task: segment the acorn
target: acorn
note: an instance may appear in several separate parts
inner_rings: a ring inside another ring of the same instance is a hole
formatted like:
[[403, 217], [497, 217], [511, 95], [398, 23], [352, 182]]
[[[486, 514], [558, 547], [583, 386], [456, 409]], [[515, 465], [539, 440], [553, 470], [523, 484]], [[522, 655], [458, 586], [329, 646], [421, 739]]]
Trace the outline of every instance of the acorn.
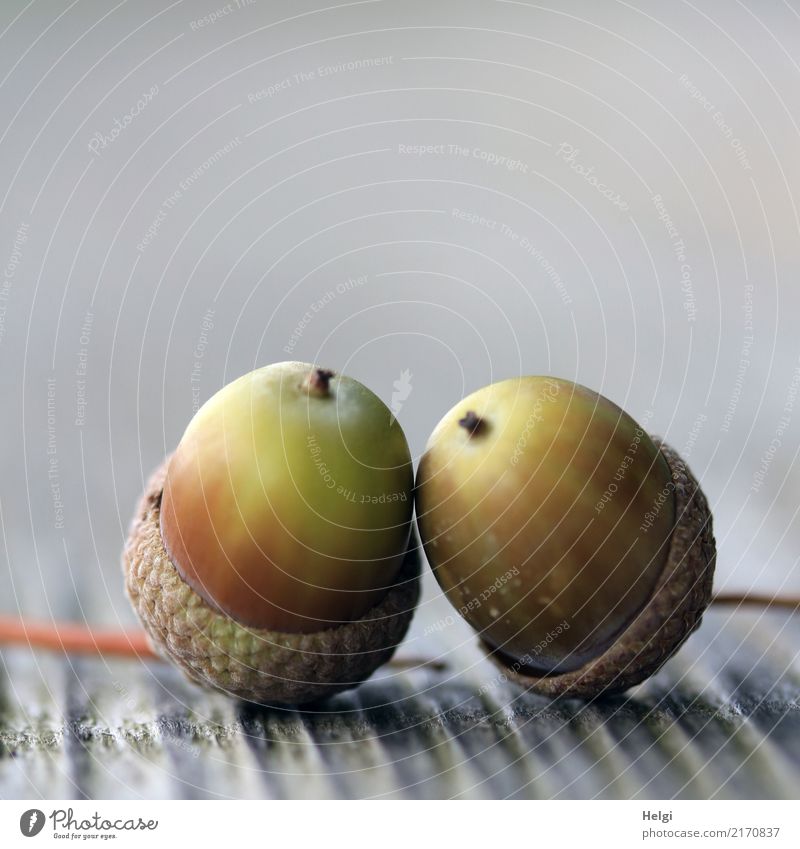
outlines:
[[628, 415], [604, 396], [569, 381], [550, 377], [530, 376], [496, 382], [470, 395], [448, 412], [434, 429], [418, 469], [415, 494], [418, 526], [426, 556], [445, 595], [478, 634], [484, 648], [506, 677], [542, 695], [590, 698], [624, 691], [655, 673], [698, 626], [710, 598], [716, 555], [710, 509], [697, 481], [676, 452], [656, 438], [652, 438]]
[[273, 704], [304, 704], [358, 685], [389, 659], [406, 632], [419, 594], [419, 557], [412, 539], [413, 471], [409, 449], [401, 427], [381, 400], [358, 381], [305, 363], [287, 362], [262, 367], [226, 385], [196, 412], [178, 446], [151, 478], [137, 509], [123, 556], [127, 592], [156, 650], [179, 665], [191, 680], [244, 699]]

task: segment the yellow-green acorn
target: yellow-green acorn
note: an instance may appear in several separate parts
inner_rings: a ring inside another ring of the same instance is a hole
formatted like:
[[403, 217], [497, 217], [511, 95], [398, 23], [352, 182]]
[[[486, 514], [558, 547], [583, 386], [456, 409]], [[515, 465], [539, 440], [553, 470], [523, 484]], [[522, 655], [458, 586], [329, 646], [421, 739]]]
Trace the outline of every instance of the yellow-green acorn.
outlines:
[[573, 382], [549, 377], [529, 376], [498, 382], [473, 393], [450, 410], [433, 431], [416, 477], [416, 512], [421, 539], [435, 576], [450, 601], [478, 633], [491, 658], [521, 684], [545, 695], [592, 696], [625, 690], [657, 671], [698, 625], [710, 598], [715, 552], [711, 515], [702, 490], [675, 451], [647, 434], [634, 420], [608, 399]]
[[177, 448], [150, 481], [135, 516], [123, 559], [128, 593], [156, 649], [178, 663], [194, 681], [258, 702], [301, 704], [357, 685], [389, 658], [407, 630], [418, 596], [419, 561], [410, 535], [413, 507], [413, 470], [408, 446], [400, 425], [377, 396], [356, 380], [305, 363], [285, 362], [258, 369], [225, 386], [196, 412]]

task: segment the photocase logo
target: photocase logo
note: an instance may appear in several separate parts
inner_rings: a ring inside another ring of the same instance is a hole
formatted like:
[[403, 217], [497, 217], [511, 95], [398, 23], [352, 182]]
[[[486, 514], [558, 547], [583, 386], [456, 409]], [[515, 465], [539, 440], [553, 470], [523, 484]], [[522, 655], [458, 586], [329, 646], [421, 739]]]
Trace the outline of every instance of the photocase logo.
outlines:
[[159, 821], [154, 819], [145, 820], [141, 817], [124, 819], [120, 818], [112, 820], [104, 817], [97, 811], [80, 819], [76, 818], [74, 808], [55, 809], [47, 816], [39, 809], [29, 809], [21, 815], [19, 823], [21, 833], [27, 837], [34, 837], [42, 831], [48, 819], [52, 821], [52, 829], [56, 838], [75, 839], [87, 839], [94, 838], [109, 839], [117, 836], [110, 832], [153, 831], [159, 827]]
[[20, 819], [20, 829], [22, 834], [28, 837], [32, 837], [38, 835], [42, 830], [45, 824], [46, 819], [44, 813], [38, 809], [31, 809], [24, 812]]
[[404, 403], [410, 395], [412, 390], [411, 379], [413, 375], [407, 368], [401, 372], [399, 379], [393, 382], [394, 391], [392, 394], [390, 405], [391, 412], [390, 423], [394, 422]]

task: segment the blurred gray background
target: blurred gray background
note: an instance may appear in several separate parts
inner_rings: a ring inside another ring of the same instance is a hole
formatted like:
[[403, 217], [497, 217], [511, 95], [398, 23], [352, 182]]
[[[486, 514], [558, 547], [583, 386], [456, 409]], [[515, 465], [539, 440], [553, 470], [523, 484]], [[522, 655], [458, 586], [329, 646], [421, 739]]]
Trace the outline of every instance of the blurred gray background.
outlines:
[[[604, 393], [684, 453], [712, 501], [719, 547], [718, 590], [800, 591], [800, 463], [800, 212], [800, 5], [796, 2], [559, 2], [368, 0], [351, 3], [157, 0], [3, 0], [0, 16], [0, 513], [0, 613], [127, 625], [135, 623], [122, 589], [119, 558], [129, 519], [146, 476], [177, 443], [195, 408], [229, 380], [257, 366], [290, 358], [316, 362], [359, 378], [390, 403], [395, 380], [410, 370], [411, 391], [398, 413], [416, 461], [435, 422], [462, 395], [498, 378], [543, 372], [573, 379]], [[408, 651], [473, 650], [469, 631], [458, 624], [432, 637], [424, 627], [449, 611], [429, 576]]]

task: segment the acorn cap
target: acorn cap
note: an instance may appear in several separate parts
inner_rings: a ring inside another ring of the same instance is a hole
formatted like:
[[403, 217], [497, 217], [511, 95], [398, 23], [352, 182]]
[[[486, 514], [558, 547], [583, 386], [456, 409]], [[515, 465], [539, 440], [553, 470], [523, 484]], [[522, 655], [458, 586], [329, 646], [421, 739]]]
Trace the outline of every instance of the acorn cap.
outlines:
[[165, 550], [159, 523], [160, 504], [169, 459], [151, 476], [132, 522], [122, 559], [127, 593], [156, 651], [175, 662], [191, 681], [243, 699], [272, 704], [305, 704], [357, 686], [390, 659], [407, 630], [419, 597], [420, 558], [413, 534], [399, 577], [383, 599], [360, 619], [314, 633], [286, 633], [242, 626], [213, 608], [183, 580]]
[[482, 644], [489, 657], [507, 677], [526, 689], [551, 697], [575, 697], [587, 699], [622, 692], [653, 675], [679, 648], [701, 622], [703, 612], [711, 600], [713, 574], [716, 562], [716, 550], [710, 509], [699, 484], [677, 452], [658, 438], [652, 438], [669, 464], [674, 490], [676, 523], [671, 539], [669, 555], [649, 601], [608, 649], [576, 670], [562, 674], [537, 676]]

